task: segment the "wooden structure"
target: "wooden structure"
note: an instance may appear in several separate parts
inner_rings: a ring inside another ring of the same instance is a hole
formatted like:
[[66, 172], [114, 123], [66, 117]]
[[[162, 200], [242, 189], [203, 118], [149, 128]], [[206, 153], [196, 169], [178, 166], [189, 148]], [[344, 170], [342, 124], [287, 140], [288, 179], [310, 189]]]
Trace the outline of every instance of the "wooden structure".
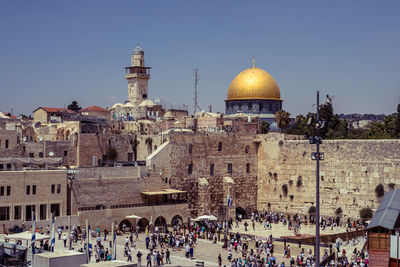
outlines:
[[[398, 239], [400, 227], [400, 189], [387, 192], [379, 207], [367, 228], [368, 238], [368, 247], [370, 258], [369, 266], [388, 267], [400, 266], [400, 261], [398, 243], [395, 242], [391, 243], [390, 238]], [[397, 250], [397, 254], [392, 252]]]

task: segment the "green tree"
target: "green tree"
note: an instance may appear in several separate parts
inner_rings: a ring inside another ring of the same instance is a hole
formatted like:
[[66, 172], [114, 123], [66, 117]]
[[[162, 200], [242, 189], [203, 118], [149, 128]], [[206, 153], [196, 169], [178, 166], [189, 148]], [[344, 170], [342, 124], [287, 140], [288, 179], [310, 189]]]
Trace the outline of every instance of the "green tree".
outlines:
[[270, 128], [270, 123], [266, 121], [262, 121], [261, 126], [261, 133], [263, 134], [267, 134], [269, 132]]
[[78, 102], [74, 100], [70, 105], [68, 105], [67, 109], [70, 110], [77, 112], [82, 109], [78, 104]]
[[360, 210], [360, 218], [364, 220], [365, 221], [366, 221], [372, 218], [373, 216], [373, 212], [371, 208], [369, 207], [367, 207]]
[[285, 132], [284, 131], [288, 126], [290, 122], [290, 113], [286, 111], [282, 110], [280, 110], [276, 112], [275, 116], [275, 120], [277, 124], [277, 126], [281, 129], [281, 133]]

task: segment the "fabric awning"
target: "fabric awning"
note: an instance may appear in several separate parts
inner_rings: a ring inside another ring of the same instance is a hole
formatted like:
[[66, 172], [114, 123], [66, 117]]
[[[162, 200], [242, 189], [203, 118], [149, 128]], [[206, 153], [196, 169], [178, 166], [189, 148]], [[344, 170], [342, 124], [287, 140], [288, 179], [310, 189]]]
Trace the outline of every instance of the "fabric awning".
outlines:
[[[25, 232], [14, 234], [6, 236], [4, 236], [8, 239], [19, 240], [29, 240], [29, 242], [32, 238], [32, 232], [28, 231], [25, 231]], [[36, 233], [35, 236], [35, 240], [38, 241], [50, 239], [50, 236], [43, 235], [38, 233]]]
[[62, 162], [62, 158], [60, 157], [54, 157], [34, 158], [19, 158], [5, 157], [1, 157], [0, 160], [0, 164], [10, 164], [14, 163], [21, 164], [41, 164], [39, 165], [48, 164], [59, 164]]
[[129, 215], [127, 216], [126, 217], [126, 218], [135, 219], [141, 219], [142, 217], [135, 215]]
[[195, 221], [208, 220], [214, 221], [218, 220], [216, 219], [218, 218], [213, 215], [203, 215], [201, 216], [200, 216], [194, 219], [191, 220]]
[[186, 191], [179, 190], [175, 189], [164, 189], [160, 191], [153, 191], [141, 192], [142, 194], [147, 195], [164, 195], [169, 194], [182, 193], [186, 193]]

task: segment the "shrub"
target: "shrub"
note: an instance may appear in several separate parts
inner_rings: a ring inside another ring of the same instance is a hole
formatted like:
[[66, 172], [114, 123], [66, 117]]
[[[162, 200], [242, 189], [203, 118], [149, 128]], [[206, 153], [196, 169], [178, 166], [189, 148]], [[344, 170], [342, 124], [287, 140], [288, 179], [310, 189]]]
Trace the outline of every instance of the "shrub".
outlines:
[[292, 186], [293, 184], [293, 180], [291, 178], [289, 181], [289, 185]]
[[309, 215], [314, 215], [316, 212], [316, 207], [315, 206], [311, 206], [308, 211]]
[[382, 184], [381, 183], [377, 185], [375, 189], [375, 192], [377, 197], [381, 197], [384, 196], [384, 188]]
[[341, 207], [338, 207], [335, 212], [336, 215], [341, 215], [343, 212]]
[[297, 187], [301, 187], [303, 185], [302, 181], [302, 177], [300, 176], [298, 176], [297, 183], [296, 182]]
[[388, 183], [390, 184], [388, 185], [390, 190], [394, 190], [396, 185], [397, 184], [392, 183]]
[[107, 158], [108, 159], [112, 161], [116, 160], [118, 156], [118, 154], [117, 150], [113, 147], [110, 146], [110, 148], [109, 146], [106, 154]]
[[283, 185], [282, 186], [282, 190], [284, 194], [284, 196], [287, 196], [288, 192], [288, 186], [289, 185], [285, 184]]
[[290, 195], [290, 200], [293, 201], [294, 197], [294, 195]]
[[365, 221], [371, 219], [373, 216], [373, 212], [371, 208], [369, 207], [367, 207], [360, 210], [360, 218], [364, 220]]

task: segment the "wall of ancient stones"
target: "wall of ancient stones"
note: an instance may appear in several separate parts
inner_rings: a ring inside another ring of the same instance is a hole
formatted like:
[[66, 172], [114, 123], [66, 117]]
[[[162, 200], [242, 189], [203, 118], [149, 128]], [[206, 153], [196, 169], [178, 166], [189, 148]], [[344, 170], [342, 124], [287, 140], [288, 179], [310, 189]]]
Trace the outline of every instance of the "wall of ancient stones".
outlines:
[[[320, 186], [321, 214], [325, 216], [334, 216], [336, 208], [342, 207], [343, 215], [357, 218], [361, 209], [368, 206], [376, 209], [380, 203], [375, 194], [375, 189], [378, 184], [383, 183], [386, 192], [393, 186], [400, 187], [400, 140], [324, 140], [320, 150], [324, 155], [324, 159], [320, 165]], [[316, 161], [311, 160], [311, 152], [315, 151], [315, 145], [310, 145], [308, 140], [289, 140], [294, 137], [277, 134], [259, 135], [258, 137], [261, 141], [258, 153], [258, 197], [257, 206], [259, 210], [269, 210], [286, 212], [307, 214], [309, 207], [315, 204]], [[284, 191], [283, 187], [287, 187], [287, 195]]]
[[[224, 177], [231, 177], [234, 182], [234, 186], [235, 190], [231, 196], [233, 200], [234, 207], [241, 207], [244, 209], [255, 209], [257, 197], [257, 155], [256, 151], [257, 143], [253, 142], [254, 136], [247, 136], [230, 133], [174, 133], [170, 135], [169, 146], [170, 152], [169, 159], [163, 165], [160, 160], [154, 169], [169, 169], [163, 175], [170, 179], [171, 187], [174, 188], [188, 191], [189, 208], [193, 217], [205, 212], [207, 207], [207, 212], [219, 216], [224, 216], [224, 211], [226, 204], [227, 190], [224, 189]], [[228, 173], [228, 164], [232, 164], [232, 172]], [[210, 173], [211, 164], [215, 165], [213, 174]], [[160, 157], [166, 158], [164, 153], [160, 153]], [[204, 203], [204, 199], [210, 202], [211, 203]], [[221, 149], [219, 149], [219, 143], [221, 143]], [[154, 159], [158, 156], [154, 154]]]

